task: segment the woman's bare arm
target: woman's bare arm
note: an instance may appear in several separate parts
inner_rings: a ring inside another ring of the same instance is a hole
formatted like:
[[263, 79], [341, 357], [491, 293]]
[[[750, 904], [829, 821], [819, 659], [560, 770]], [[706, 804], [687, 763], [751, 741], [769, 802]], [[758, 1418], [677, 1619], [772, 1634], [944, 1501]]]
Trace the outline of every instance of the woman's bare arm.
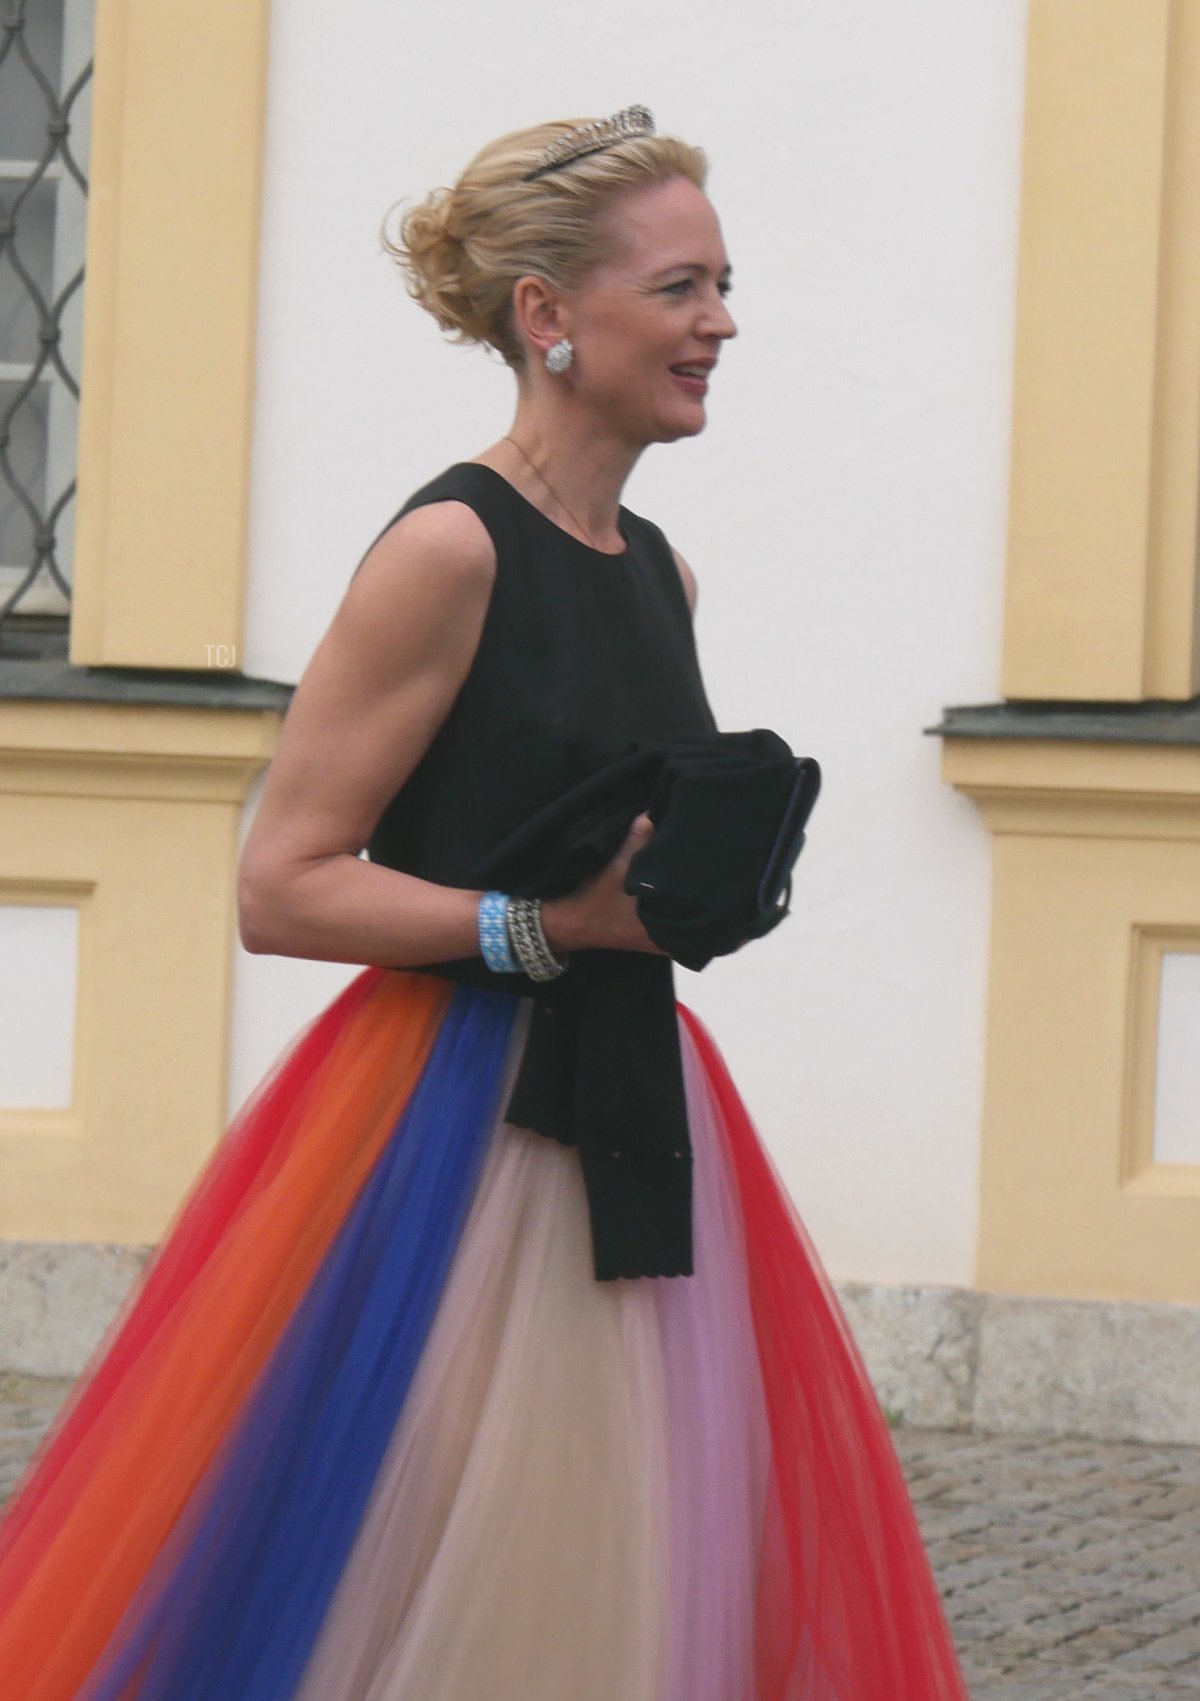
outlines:
[[365, 861], [359, 856], [383, 810], [427, 750], [466, 676], [481, 633], [495, 570], [495, 549], [482, 522], [467, 505], [451, 502], [418, 507], [398, 521], [370, 548], [293, 694], [259, 806], [240, 859], [238, 883], [239, 928], [243, 944], [251, 952], [390, 966], [425, 963], [478, 954], [477, 893], [439, 885]]
[[[451, 708], [477, 648], [495, 576], [495, 551], [484, 525], [467, 505], [450, 502], [417, 507], [387, 530], [366, 555], [293, 695], [238, 869], [238, 910], [241, 941], [249, 952], [397, 967], [479, 955], [477, 891], [444, 886], [363, 860], [359, 855], [387, 804], [411, 774]], [[645, 932], [623, 884], [625, 869], [651, 826], [643, 816], [608, 866], [573, 893], [545, 903], [541, 917], [550, 947], [559, 952], [599, 946], [661, 954]]]

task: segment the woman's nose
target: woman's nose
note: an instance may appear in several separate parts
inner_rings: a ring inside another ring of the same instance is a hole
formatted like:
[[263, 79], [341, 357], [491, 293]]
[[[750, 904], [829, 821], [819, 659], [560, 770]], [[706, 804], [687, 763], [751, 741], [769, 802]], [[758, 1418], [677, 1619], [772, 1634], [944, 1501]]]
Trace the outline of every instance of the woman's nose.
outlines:
[[738, 328], [723, 298], [718, 297], [717, 301], [709, 305], [703, 321], [707, 335], [728, 338], [738, 335]]

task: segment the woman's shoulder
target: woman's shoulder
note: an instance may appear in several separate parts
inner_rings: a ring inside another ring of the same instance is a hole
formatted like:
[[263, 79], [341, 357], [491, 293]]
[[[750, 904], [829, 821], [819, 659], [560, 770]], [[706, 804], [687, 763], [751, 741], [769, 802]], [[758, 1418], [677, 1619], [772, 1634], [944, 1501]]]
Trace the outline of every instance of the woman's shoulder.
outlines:
[[479, 500], [470, 479], [457, 476], [459, 464], [444, 471], [414, 491], [377, 534], [356, 565], [352, 578], [369, 562], [396, 561], [416, 556], [447, 569], [471, 576], [496, 574], [498, 547], [495, 524], [491, 522], [486, 503]]
[[418, 507], [399, 517], [376, 539], [355, 568], [338, 612], [345, 630], [358, 634], [363, 646], [378, 646], [400, 657], [417, 634], [431, 656], [444, 635], [454, 632], [453, 647], [468, 631], [476, 642], [491, 602], [496, 573], [496, 556], [490, 537], [470, 508], [451, 502]]
[[503, 499], [510, 491], [507, 481], [485, 464], [474, 461], [459, 461], [450, 464], [422, 485], [407, 498], [397, 517], [424, 508], [442, 508], [456, 505], [472, 511], [497, 544], [510, 516], [510, 504]]

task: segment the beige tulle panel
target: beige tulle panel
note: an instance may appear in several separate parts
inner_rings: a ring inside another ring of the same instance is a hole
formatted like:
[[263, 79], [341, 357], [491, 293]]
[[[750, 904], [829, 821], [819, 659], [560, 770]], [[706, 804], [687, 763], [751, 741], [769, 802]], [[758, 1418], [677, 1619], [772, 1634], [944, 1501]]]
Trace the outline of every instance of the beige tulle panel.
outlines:
[[[498, 1122], [438, 1311], [355, 1545], [298, 1693], [299, 1701], [660, 1701], [669, 1615], [670, 1520], [664, 1367], [654, 1281], [595, 1282], [578, 1154], [546, 1138]], [[516, 1023], [509, 1079], [527, 1028], [527, 1006]]]

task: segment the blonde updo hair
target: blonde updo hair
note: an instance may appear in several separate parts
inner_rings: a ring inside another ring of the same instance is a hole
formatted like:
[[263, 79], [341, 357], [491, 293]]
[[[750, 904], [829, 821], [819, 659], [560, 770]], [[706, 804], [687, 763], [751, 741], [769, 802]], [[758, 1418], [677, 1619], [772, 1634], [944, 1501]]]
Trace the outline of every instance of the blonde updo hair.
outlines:
[[403, 216], [396, 239], [388, 237], [385, 219], [380, 241], [402, 271], [408, 293], [431, 313], [452, 342], [490, 346], [516, 371], [524, 370], [525, 352], [514, 323], [511, 292], [518, 278], [535, 273], [564, 295], [578, 288], [589, 271], [612, 256], [612, 233], [607, 215], [621, 192], [682, 176], [703, 190], [709, 168], [703, 150], [670, 136], [630, 137], [527, 182], [523, 180], [545, 148], [586, 119], [552, 121], [500, 136], [478, 151], [453, 186], [435, 189]]

